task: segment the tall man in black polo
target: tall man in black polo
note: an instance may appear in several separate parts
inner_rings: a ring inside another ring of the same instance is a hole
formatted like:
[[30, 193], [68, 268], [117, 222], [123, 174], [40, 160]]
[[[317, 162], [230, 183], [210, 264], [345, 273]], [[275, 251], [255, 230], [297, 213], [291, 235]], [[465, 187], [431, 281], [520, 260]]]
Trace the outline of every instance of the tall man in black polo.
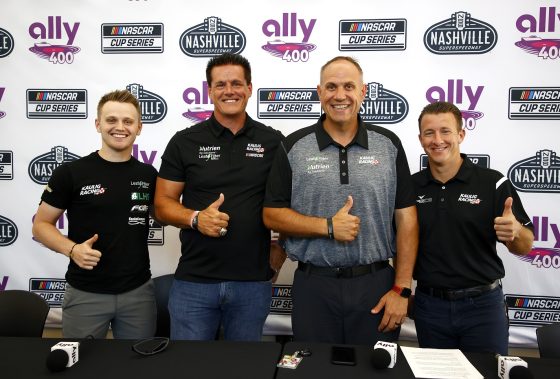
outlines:
[[275, 152], [282, 138], [281, 133], [249, 118], [245, 110], [252, 92], [251, 69], [248, 61], [242, 56], [227, 53], [209, 60], [206, 71], [209, 93], [214, 105], [214, 112], [210, 119], [176, 133], [170, 141], [164, 153], [156, 188], [155, 207], [158, 218], [181, 229], [180, 235], [182, 252], [170, 294], [171, 338], [176, 339], [203, 340], [214, 339], [220, 324], [224, 325], [224, 337], [229, 340], [259, 340], [269, 310], [271, 298], [271, 279], [275, 271], [279, 269], [285, 256], [278, 246], [274, 245], [271, 253], [270, 232], [262, 222], [262, 209], [266, 180]]
[[499, 281], [505, 274], [504, 266], [497, 253], [496, 241], [503, 242], [510, 252], [521, 255], [526, 254], [531, 250], [533, 239], [532, 225], [515, 190], [507, 179], [497, 171], [474, 165], [465, 155], [460, 153], [459, 147], [465, 136], [461, 112], [455, 105], [445, 102], [436, 102], [425, 107], [419, 117], [420, 142], [429, 159], [428, 167], [413, 175], [417, 197], [417, 203], [420, 231], [418, 259], [414, 274], [417, 284], [415, 299], [415, 323], [420, 346], [430, 348], [457, 348], [467, 351], [484, 351], [506, 355], [508, 351], [508, 320], [504, 305], [503, 293]]

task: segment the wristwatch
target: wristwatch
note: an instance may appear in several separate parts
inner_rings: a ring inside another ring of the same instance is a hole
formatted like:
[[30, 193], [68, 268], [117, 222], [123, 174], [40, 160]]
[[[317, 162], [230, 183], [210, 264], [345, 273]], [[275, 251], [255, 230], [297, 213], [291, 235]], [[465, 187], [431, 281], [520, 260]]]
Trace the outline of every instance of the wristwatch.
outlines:
[[196, 213], [193, 218], [191, 224], [191, 228], [194, 230], [198, 230], [198, 219], [199, 213], [197, 210]]
[[392, 288], [392, 290], [401, 296], [401, 297], [408, 298], [410, 297], [412, 293], [410, 288], [397, 286], [398, 285], [394, 285]]

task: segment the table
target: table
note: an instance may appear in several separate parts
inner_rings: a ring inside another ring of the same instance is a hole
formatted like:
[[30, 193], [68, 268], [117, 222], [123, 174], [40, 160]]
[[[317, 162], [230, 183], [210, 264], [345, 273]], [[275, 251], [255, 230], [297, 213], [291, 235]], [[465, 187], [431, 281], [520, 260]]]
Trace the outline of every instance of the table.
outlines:
[[[359, 379], [385, 378], [398, 379], [414, 379], [414, 376], [400, 348], [398, 350], [397, 363], [393, 369], [376, 369], [372, 366], [371, 359], [373, 347], [347, 345], [354, 347], [356, 352], [356, 366], [335, 365], [331, 363], [331, 352], [332, 344], [317, 343], [289, 342], [284, 345], [283, 354], [292, 354], [296, 351], [308, 348], [312, 351], [312, 356], [303, 358], [297, 369], [279, 369], [276, 378], [281, 379], [309, 378], [334, 379], [346, 378]], [[560, 370], [560, 359], [546, 359], [530, 357], [521, 357], [527, 362], [535, 379], [548, 379], [557, 377]], [[497, 361], [493, 354], [473, 353], [464, 353], [469, 360], [486, 379], [497, 379]]]
[[89, 340], [83, 341], [80, 347], [80, 357], [77, 364], [58, 373], [51, 373], [46, 366], [46, 359], [52, 346], [62, 339], [13, 337], [0, 337], [0, 377], [5, 378], [51, 378], [109, 379], [116, 378], [152, 379], [169, 378], [215, 378], [223, 379], [248, 378], [263, 379], [275, 377], [277, 363], [280, 357], [282, 345], [275, 342], [192, 341], [171, 341], [165, 351], [152, 356], [141, 356], [130, 349], [134, 341], [109, 339]]

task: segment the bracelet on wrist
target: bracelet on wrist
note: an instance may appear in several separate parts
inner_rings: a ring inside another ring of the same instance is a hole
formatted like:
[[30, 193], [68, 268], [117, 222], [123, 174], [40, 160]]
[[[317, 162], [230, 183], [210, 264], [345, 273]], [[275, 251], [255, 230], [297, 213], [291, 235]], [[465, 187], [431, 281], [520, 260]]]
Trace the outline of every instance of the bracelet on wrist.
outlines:
[[74, 243], [74, 244], [70, 250], [68, 256], [71, 259], [73, 259], [73, 251], [75, 247], [78, 243]]
[[327, 218], [328, 235], [329, 239], [334, 239], [334, 232], [333, 221], [331, 217]]

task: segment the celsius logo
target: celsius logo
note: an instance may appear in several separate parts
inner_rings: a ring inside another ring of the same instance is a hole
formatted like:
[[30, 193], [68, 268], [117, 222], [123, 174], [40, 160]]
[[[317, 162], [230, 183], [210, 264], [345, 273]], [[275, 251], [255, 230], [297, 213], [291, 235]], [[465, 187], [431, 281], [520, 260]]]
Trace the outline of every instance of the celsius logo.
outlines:
[[535, 156], [516, 162], [508, 171], [508, 178], [515, 188], [523, 192], [560, 192], [560, 161], [555, 151], [544, 149], [536, 152]]
[[239, 29], [225, 23], [218, 17], [206, 17], [203, 23], [194, 26], [183, 32], [180, 38], [180, 47], [184, 54], [193, 57], [213, 57], [227, 52], [235, 54], [240, 53], [244, 50], [246, 42], [246, 38], [243, 32]]
[[291, 314], [292, 310], [292, 304], [291, 293], [292, 285], [272, 285], [272, 299], [270, 307], [270, 314]]
[[[54, 64], [73, 63], [75, 54], [79, 52], [80, 48], [72, 45], [76, 36], [80, 23], [77, 22], [72, 25], [66, 22], [62, 22], [62, 16], [48, 16], [46, 25], [40, 22], [36, 22], [30, 25], [28, 30], [30, 36], [34, 39], [39, 39], [43, 42], [36, 43], [29, 50], [41, 58], [45, 59]], [[45, 40], [60, 42], [56, 44], [45, 42]], [[64, 45], [64, 39], [67, 39]]]
[[30, 119], [87, 119], [87, 90], [83, 89], [27, 89], [27, 117]]
[[[5, 91], [5, 87], [0, 87], [0, 102], [2, 99], [3, 95]], [[0, 119], [4, 117], [5, 117], [6, 113], [0, 110]]]
[[504, 296], [507, 307], [509, 319], [511, 325], [527, 326], [531, 326], [535, 327], [560, 321], [560, 297], [521, 295], [512, 295], [508, 294]]
[[557, 59], [560, 55], [560, 39], [556, 38], [552, 39], [541, 38], [534, 34], [535, 33], [554, 33], [556, 30], [556, 25], [560, 18], [560, 13], [556, 13], [556, 7], [539, 7], [538, 17], [527, 13], [522, 15], [516, 20], [516, 26], [517, 30], [523, 33], [532, 33], [529, 37], [522, 37], [522, 39], [514, 44], [528, 53], [536, 55], [543, 59]]
[[0, 215], [0, 247], [10, 245], [16, 241], [18, 234], [18, 229], [15, 223], [9, 219]]
[[164, 227], [160, 224], [154, 219], [150, 216], [149, 217], [149, 226], [148, 241], [148, 245], [164, 245]]
[[464, 86], [462, 79], [453, 80], [449, 78], [447, 85], [447, 95], [444, 88], [437, 86], [430, 87], [426, 92], [426, 99], [431, 103], [438, 101], [446, 101], [454, 104], [459, 107], [463, 102], [463, 95], [467, 96], [468, 106], [467, 110], [461, 109], [461, 111], [463, 118], [463, 126], [470, 130], [475, 129], [477, 120], [483, 117], [483, 113], [475, 110], [477, 104], [485, 86], [479, 86], [474, 88], [470, 86]]
[[[490, 156], [485, 154], [467, 154], [467, 158], [468, 158], [476, 165], [486, 168], [490, 168]], [[429, 160], [427, 155], [425, 154], [421, 154], [420, 159], [420, 170], [427, 169]]]
[[167, 105], [164, 99], [158, 95], [152, 92], [143, 89], [142, 85], [133, 83], [126, 86], [127, 90], [133, 94], [138, 100], [140, 104], [142, 113], [141, 116], [142, 123], [151, 124], [159, 122], [165, 118], [167, 111]]
[[0, 58], [6, 57], [7, 56], [13, 51], [14, 45], [14, 40], [12, 36], [7, 30], [0, 28]]
[[265, 119], [306, 119], [310, 118], [315, 119], [321, 115], [321, 106], [316, 89], [312, 88], [291, 89], [285, 88], [266, 88], [258, 90], [258, 118]]
[[339, 25], [339, 51], [385, 51], [406, 50], [406, 28], [407, 24], [406, 19], [373, 19], [371, 20], [340, 20]]
[[208, 83], [205, 81], [203, 81], [201, 90], [196, 88], [192, 87], [187, 88], [183, 93], [183, 101], [189, 105], [195, 105], [188, 108], [188, 110], [181, 115], [196, 123], [207, 120], [212, 115], [213, 109], [206, 109], [200, 106], [202, 104], [207, 105], [212, 103], [209, 97], [208, 87]]
[[424, 33], [424, 45], [431, 53], [444, 55], [451, 54], [480, 54], [487, 53], [495, 47], [498, 37], [496, 29], [490, 25], [482, 21], [472, 18], [470, 14], [466, 12], [455, 12], [450, 18], [433, 25]]
[[13, 152], [5, 150], [0, 150], [0, 180], [13, 180]]
[[163, 30], [163, 23], [143, 23], [139, 24], [127, 23], [111, 24], [101, 24], [101, 51], [105, 54], [147, 53], [162, 53], [164, 49]]
[[59, 166], [66, 162], [70, 162], [79, 159], [79, 156], [69, 152], [67, 148], [62, 146], [54, 146], [50, 152], [40, 155], [31, 161], [28, 168], [28, 172], [31, 179], [38, 184], [47, 184], [54, 170]]
[[397, 93], [383, 88], [382, 84], [374, 82], [367, 83], [366, 95], [364, 100], [361, 105], [360, 113], [364, 121], [369, 122], [373, 122], [381, 124], [391, 124], [400, 122], [407, 116], [409, 107], [405, 98]]
[[48, 304], [52, 307], [61, 307], [64, 298], [64, 294], [66, 287], [66, 282], [64, 279], [54, 278], [31, 278], [29, 283], [30, 289], [29, 287], [30, 292], [33, 292], [37, 294], [47, 301]]
[[[307, 62], [309, 59], [309, 53], [316, 49], [316, 45], [308, 43], [309, 38], [316, 23], [316, 19], [311, 19], [308, 24], [302, 19], [297, 19], [297, 13], [283, 13], [281, 22], [271, 19], [264, 22], [262, 26], [262, 31], [265, 36], [269, 37], [276, 36], [276, 40], [268, 42], [261, 47], [272, 55], [280, 58], [288, 62]], [[278, 38], [281, 37], [298, 37], [298, 28], [300, 28], [303, 35], [301, 42], [286, 42]]]
[[510, 88], [509, 97], [509, 119], [516, 120], [538, 119], [551, 120], [556, 120], [560, 119], [560, 87], [518, 87], [514, 88]]

